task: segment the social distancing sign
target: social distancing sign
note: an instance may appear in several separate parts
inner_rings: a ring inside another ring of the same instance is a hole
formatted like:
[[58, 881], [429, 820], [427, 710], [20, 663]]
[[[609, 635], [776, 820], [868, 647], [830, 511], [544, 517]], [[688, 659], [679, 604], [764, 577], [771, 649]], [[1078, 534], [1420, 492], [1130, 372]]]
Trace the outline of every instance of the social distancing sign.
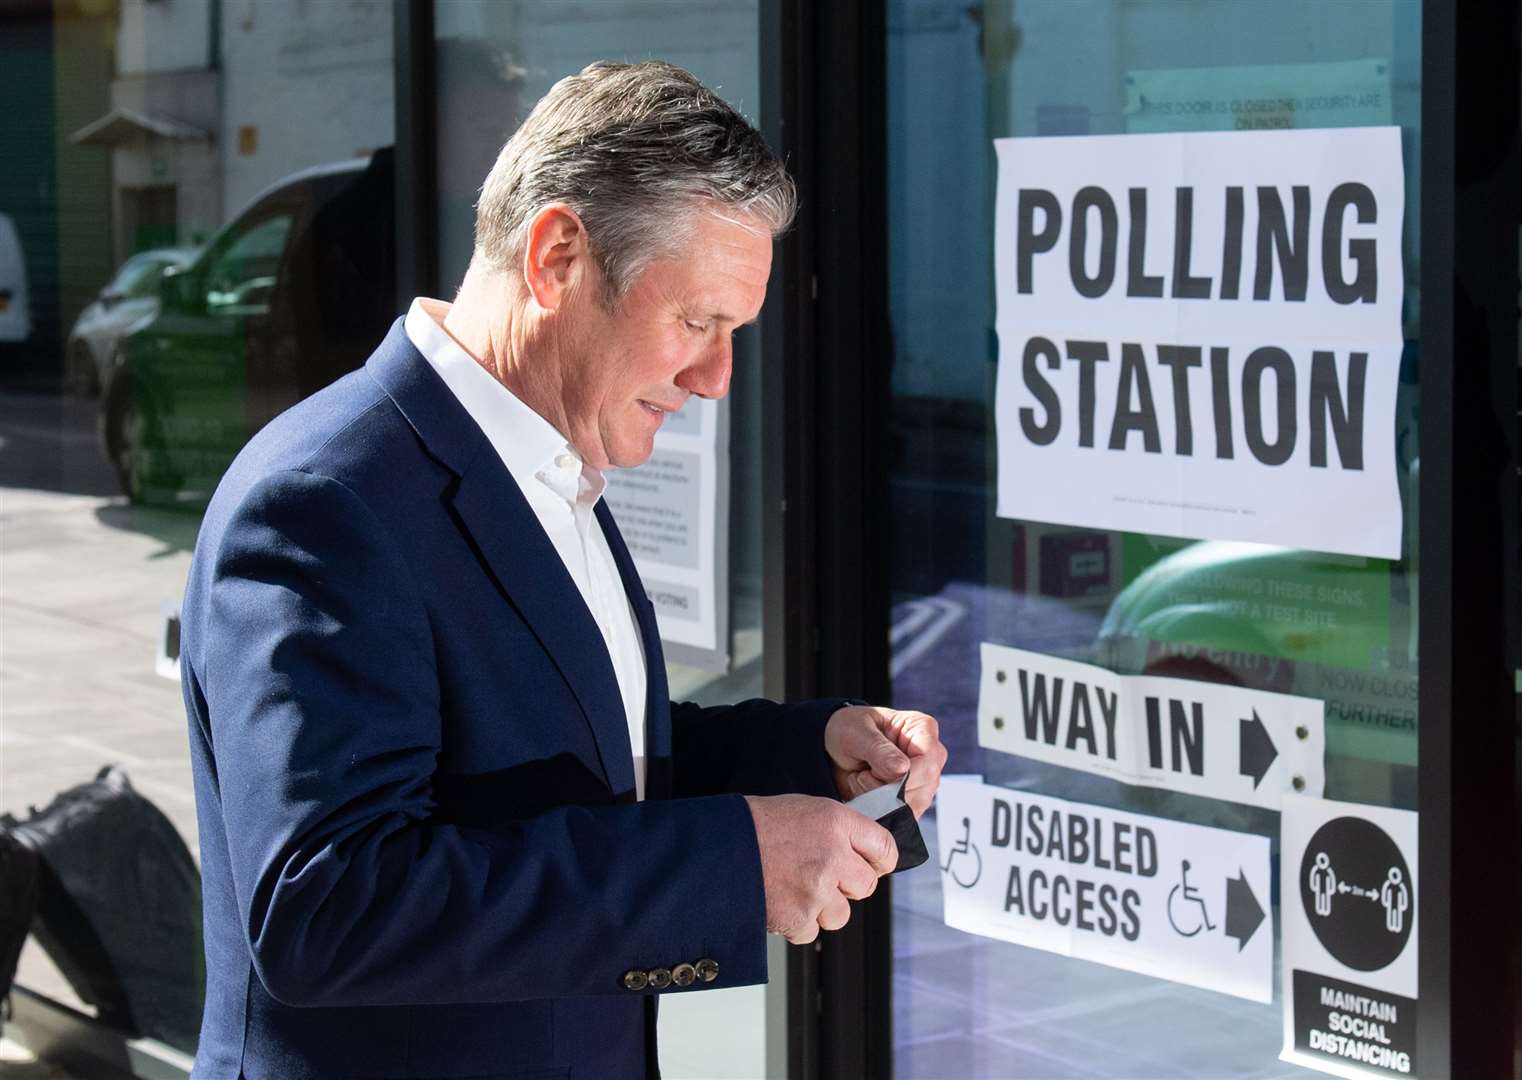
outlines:
[[977, 778], [946, 777], [938, 792], [938, 855], [947, 925], [964, 931], [1266, 1003], [1272, 1000], [1273, 929], [1270, 911], [1270, 841], [1265, 837], [1174, 821], [987, 785]]
[[1281, 822], [1284, 1020], [1284, 1060], [1342, 1077], [1416, 1077], [1416, 1022], [1418, 1003], [1417, 936], [1417, 814], [1410, 811], [1291, 796], [1284, 800]]
[[1254, 541], [1319, 551], [1392, 558], [1400, 555], [1402, 519], [1396, 474], [1395, 405], [1402, 347], [1404, 185], [1399, 128], [1389, 127], [999, 139], [995, 226], [996, 321], [1000, 351], [995, 403], [998, 455], [997, 511], [1001, 516], [1103, 529], [1204, 539]]
[[1321, 794], [1324, 784], [1325, 735], [1322, 702], [1306, 698], [1176, 678], [1118, 675], [1100, 667], [984, 642], [978, 714], [980, 746], [1135, 784], [1277, 809], [1285, 791]]

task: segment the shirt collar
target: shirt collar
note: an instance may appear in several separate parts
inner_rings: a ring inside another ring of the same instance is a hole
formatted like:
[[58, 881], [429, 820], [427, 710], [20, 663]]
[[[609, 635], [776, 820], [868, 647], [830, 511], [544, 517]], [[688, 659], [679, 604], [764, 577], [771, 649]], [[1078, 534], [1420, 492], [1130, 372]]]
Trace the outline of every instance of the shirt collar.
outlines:
[[542, 483], [568, 502], [594, 502], [602, 495], [607, 482], [600, 471], [588, 465], [557, 429], [492, 375], [449, 334], [443, 324], [452, 305], [441, 300], [419, 297], [413, 300], [403, 326], [411, 341], [478, 424], [513, 477], [526, 492], [532, 479]]

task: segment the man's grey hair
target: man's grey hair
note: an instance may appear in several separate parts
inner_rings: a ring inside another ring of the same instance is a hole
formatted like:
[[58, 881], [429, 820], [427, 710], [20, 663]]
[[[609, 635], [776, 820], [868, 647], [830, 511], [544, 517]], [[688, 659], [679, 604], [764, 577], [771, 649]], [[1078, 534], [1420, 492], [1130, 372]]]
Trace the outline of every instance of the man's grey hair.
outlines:
[[513, 271], [521, 259], [531, 221], [544, 206], [561, 201], [580, 216], [612, 302], [619, 298], [652, 260], [677, 254], [691, 235], [694, 211], [709, 210], [748, 226], [752, 222], [776, 236], [788, 228], [796, 212], [796, 189], [784, 166], [757, 131], [739, 113], [683, 69], [660, 61], [633, 64], [597, 62], [555, 84], [504, 146], [483, 185], [477, 206], [475, 248], [500, 270]]

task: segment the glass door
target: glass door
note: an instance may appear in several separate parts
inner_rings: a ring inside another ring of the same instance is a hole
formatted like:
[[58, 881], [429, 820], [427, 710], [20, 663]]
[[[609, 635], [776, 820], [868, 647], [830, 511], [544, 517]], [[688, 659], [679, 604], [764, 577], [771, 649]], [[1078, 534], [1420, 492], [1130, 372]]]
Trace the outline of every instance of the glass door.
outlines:
[[1401, 2], [1094, 0], [891, 0], [888, 18], [888, 200], [891, 339], [892, 692], [895, 704], [937, 715], [955, 774], [924, 827], [941, 871], [904, 875], [893, 891], [894, 1072], [899, 1078], [1398, 1076], [1414, 1071], [1417, 695], [1419, 221], [1422, 4]]

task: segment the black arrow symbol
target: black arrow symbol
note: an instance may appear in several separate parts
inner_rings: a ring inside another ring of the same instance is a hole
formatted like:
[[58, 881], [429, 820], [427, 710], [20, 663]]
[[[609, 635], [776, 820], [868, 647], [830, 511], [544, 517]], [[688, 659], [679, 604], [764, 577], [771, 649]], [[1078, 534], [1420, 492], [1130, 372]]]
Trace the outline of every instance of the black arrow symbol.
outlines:
[[1226, 935], [1239, 940], [1239, 953], [1244, 947], [1264, 920], [1264, 912], [1245, 877], [1245, 872], [1239, 866], [1239, 877], [1227, 880], [1226, 916], [1224, 931]]
[[1279, 754], [1267, 730], [1254, 709], [1252, 719], [1240, 719], [1240, 774], [1254, 778], [1253, 787], [1255, 791]]

